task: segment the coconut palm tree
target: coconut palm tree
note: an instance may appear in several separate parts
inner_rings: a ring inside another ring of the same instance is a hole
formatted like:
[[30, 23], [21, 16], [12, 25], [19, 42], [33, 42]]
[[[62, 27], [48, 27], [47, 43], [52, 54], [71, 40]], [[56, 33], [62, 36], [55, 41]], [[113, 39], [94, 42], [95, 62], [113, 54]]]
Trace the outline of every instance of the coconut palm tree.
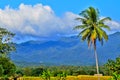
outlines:
[[103, 30], [104, 28], [110, 30], [110, 27], [103, 22], [107, 21], [112, 19], [108, 17], [107, 17], [100, 19], [99, 14], [99, 13], [98, 9], [92, 8], [94, 7], [89, 7], [89, 8], [83, 11], [79, 14], [81, 17], [75, 19], [81, 22], [83, 24], [75, 26], [74, 29], [79, 29], [83, 30], [77, 35], [80, 36], [81, 36], [81, 38], [84, 42], [86, 39], [88, 43], [88, 47], [90, 47], [92, 45], [94, 48], [94, 53], [96, 62], [96, 66], [97, 74], [99, 74], [98, 59], [96, 49], [96, 42], [99, 41], [103, 46], [103, 42], [104, 40], [106, 41], [108, 40], [108, 36], [104, 30]]

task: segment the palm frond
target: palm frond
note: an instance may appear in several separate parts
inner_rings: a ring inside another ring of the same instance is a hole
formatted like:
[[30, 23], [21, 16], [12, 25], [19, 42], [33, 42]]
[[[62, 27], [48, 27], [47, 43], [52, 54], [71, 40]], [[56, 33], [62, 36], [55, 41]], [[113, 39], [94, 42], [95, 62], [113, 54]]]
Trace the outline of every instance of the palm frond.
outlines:
[[108, 40], [108, 36], [104, 30], [103, 32], [103, 36], [106, 41]]
[[91, 40], [95, 40], [97, 37], [97, 33], [95, 29], [94, 29], [91, 34]]
[[76, 26], [73, 28], [74, 30], [79, 29], [84, 29], [89, 26], [83, 25], [79, 25], [77, 26]]
[[102, 33], [101, 28], [100, 30], [98, 26], [96, 29], [97, 34], [97, 38], [98, 40], [101, 44], [102, 46], [103, 44], [103, 31]]
[[102, 23], [106, 21], [111, 21], [111, 18], [110, 17], [106, 17], [102, 19], [98, 22]]
[[91, 41], [91, 37], [90, 39], [91, 35], [90, 33], [87, 38], [88, 46], [89, 49], [90, 47], [92, 42]]
[[97, 31], [98, 35], [100, 36], [98, 37], [100, 41], [104, 38], [107, 42], [108, 38], [108, 36], [105, 31], [98, 27], [97, 28], [98, 33]]
[[99, 14], [97, 10], [92, 7], [89, 7], [89, 15], [91, 19], [93, 22], [97, 22], [98, 18], [98, 14]]
[[80, 13], [79, 14], [79, 15], [84, 17], [85, 19], [89, 19], [89, 17], [87, 13], [86, 14], [87, 10], [85, 10]]
[[82, 40], [84, 41], [87, 37], [90, 32], [90, 29], [88, 28], [86, 29], [85, 29], [78, 34], [78, 36], [82, 36]]
[[78, 14], [81, 15], [82, 15], [86, 13], [86, 10], [84, 10], [80, 13]]
[[82, 18], [77, 18], [74, 20], [78, 20], [81, 21], [84, 25], [86, 23], [86, 19]]
[[83, 35], [82, 33], [82, 39], [83, 41], [86, 40], [87, 36], [90, 34], [90, 30], [88, 28], [84, 33]]
[[110, 30], [110, 27], [108, 25], [102, 24], [98, 24], [98, 27], [104, 28], [108, 30]]
[[74, 19], [77, 20], [84, 21], [86, 19], [82, 18], [79, 17], [79, 18]]

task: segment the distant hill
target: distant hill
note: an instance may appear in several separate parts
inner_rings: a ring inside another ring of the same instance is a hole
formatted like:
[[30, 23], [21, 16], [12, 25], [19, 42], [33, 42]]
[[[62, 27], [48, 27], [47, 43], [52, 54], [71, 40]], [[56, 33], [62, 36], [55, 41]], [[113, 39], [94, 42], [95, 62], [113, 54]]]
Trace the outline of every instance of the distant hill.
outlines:
[[[16, 47], [17, 49], [15, 53], [11, 54], [11, 59], [18, 65], [26, 66], [27, 65], [60, 65], [95, 65], [95, 60], [93, 50], [92, 48], [88, 49], [87, 44], [87, 42], [82, 42], [81, 39], [75, 36], [71, 36], [73, 37], [63, 37], [55, 41], [30, 41], [19, 44], [16, 44]], [[114, 59], [118, 56], [120, 55], [120, 32], [119, 32], [109, 35], [109, 40], [107, 42], [106, 41], [102, 47], [99, 42], [98, 44], [97, 42], [97, 49], [99, 61], [100, 65], [104, 64], [109, 59]]]

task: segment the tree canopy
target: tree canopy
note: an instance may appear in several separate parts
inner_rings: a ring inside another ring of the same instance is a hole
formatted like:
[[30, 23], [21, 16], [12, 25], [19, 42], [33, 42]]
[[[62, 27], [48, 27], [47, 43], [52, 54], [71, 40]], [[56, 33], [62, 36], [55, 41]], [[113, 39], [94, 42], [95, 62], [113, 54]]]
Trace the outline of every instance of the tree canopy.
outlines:
[[12, 43], [12, 38], [13, 38], [15, 34], [14, 34], [6, 29], [5, 28], [1, 28], [0, 26], [0, 76], [10, 76], [14, 74], [15, 72], [16, 67], [15, 66], [14, 64], [10, 59], [8, 54], [15, 50], [15, 47], [13, 41]]
[[82, 36], [82, 40], [85, 41], [83, 40], [87, 40], [88, 44], [89, 47], [91, 43], [93, 44], [94, 48], [95, 50], [96, 48], [96, 40], [100, 41], [101, 43], [102, 44], [103, 44], [103, 40], [104, 38], [107, 42], [108, 38], [108, 37], [106, 33], [103, 29], [104, 28], [110, 30], [110, 27], [107, 25], [103, 23], [106, 21], [108, 21], [112, 19], [108, 17], [107, 17], [100, 19], [99, 14], [99, 13], [98, 9], [92, 8], [94, 7], [89, 7], [89, 8], [81, 12], [79, 15], [83, 17], [79, 17], [75, 19], [79, 21], [83, 24], [75, 26], [74, 29], [82, 29], [82, 30], [79, 34], [78, 36]]
[[11, 41], [15, 34], [14, 34], [6, 29], [2, 28], [0, 28], [0, 57], [6, 56], [7, 54], [15, 50], [15, 47], [12, 41]]

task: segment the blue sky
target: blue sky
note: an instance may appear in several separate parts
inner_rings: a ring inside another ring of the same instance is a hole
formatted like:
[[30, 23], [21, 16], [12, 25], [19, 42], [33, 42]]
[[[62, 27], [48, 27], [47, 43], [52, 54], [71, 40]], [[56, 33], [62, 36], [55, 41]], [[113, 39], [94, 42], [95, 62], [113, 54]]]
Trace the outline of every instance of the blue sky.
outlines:
[[[0, 26], [2, 26], [6, 28], [15, 33], [16, 33], [16, 40], [21, 41], [33, 39], [48, 38], [54, 38], [60, 36], [76, 34], [78, 32], [73, 31], [72, 29], [77, 23], [74, 19], [79, 16], [78, 15], [81, 11], [89, 7], [90, 6], [92, 6], [99, 9], [101, 17], [105, 17], [107, 16], [111, 17], [113, 21], [109, 22], [106, 23], [111, 26], [111, 32], [119, 31], [120, 29], [120, 20], [119, 13], [120, 15], [119, 5], [120, 1], [116, 0], [112, 1], [114, 0], [0, 0]], [[22, 36], [22, 40], [21, 38]]]
[[22, 3], [26, 4], [27, 5], [34, 5], [40, 3], [42, 3], [44, 5], [48, 5], [55, 11], [56, 15], [60, 16], [61, 15], [68, 11], [70, 11], [77, 14], [82, 10], [83, 10], [88, 7], [91, 6], [93, 6], [97, 8], [101, 11], [101, 15], [109, 16], [116, 20], [120, 20], [120, 17], [118, 17], [120, 13], [119, 7], [120, 3], [119, 5], [120, 1], [118, 0], [113, 0], [115, 1], [111, 0], [101, 0], [103, 1], [99, 0], [90, 0], [92, 1], [88, 0], [74, 0], [76, 1], [72, 0], [71, 1], [69, 0], [14, 0], [16, 1], [12, 0], [0, 0], [0, 8], [3, 8], [1, 9], [5, 8], [6, 5], [8, 5], [13, 8], [18, 8], [18, 6]]

